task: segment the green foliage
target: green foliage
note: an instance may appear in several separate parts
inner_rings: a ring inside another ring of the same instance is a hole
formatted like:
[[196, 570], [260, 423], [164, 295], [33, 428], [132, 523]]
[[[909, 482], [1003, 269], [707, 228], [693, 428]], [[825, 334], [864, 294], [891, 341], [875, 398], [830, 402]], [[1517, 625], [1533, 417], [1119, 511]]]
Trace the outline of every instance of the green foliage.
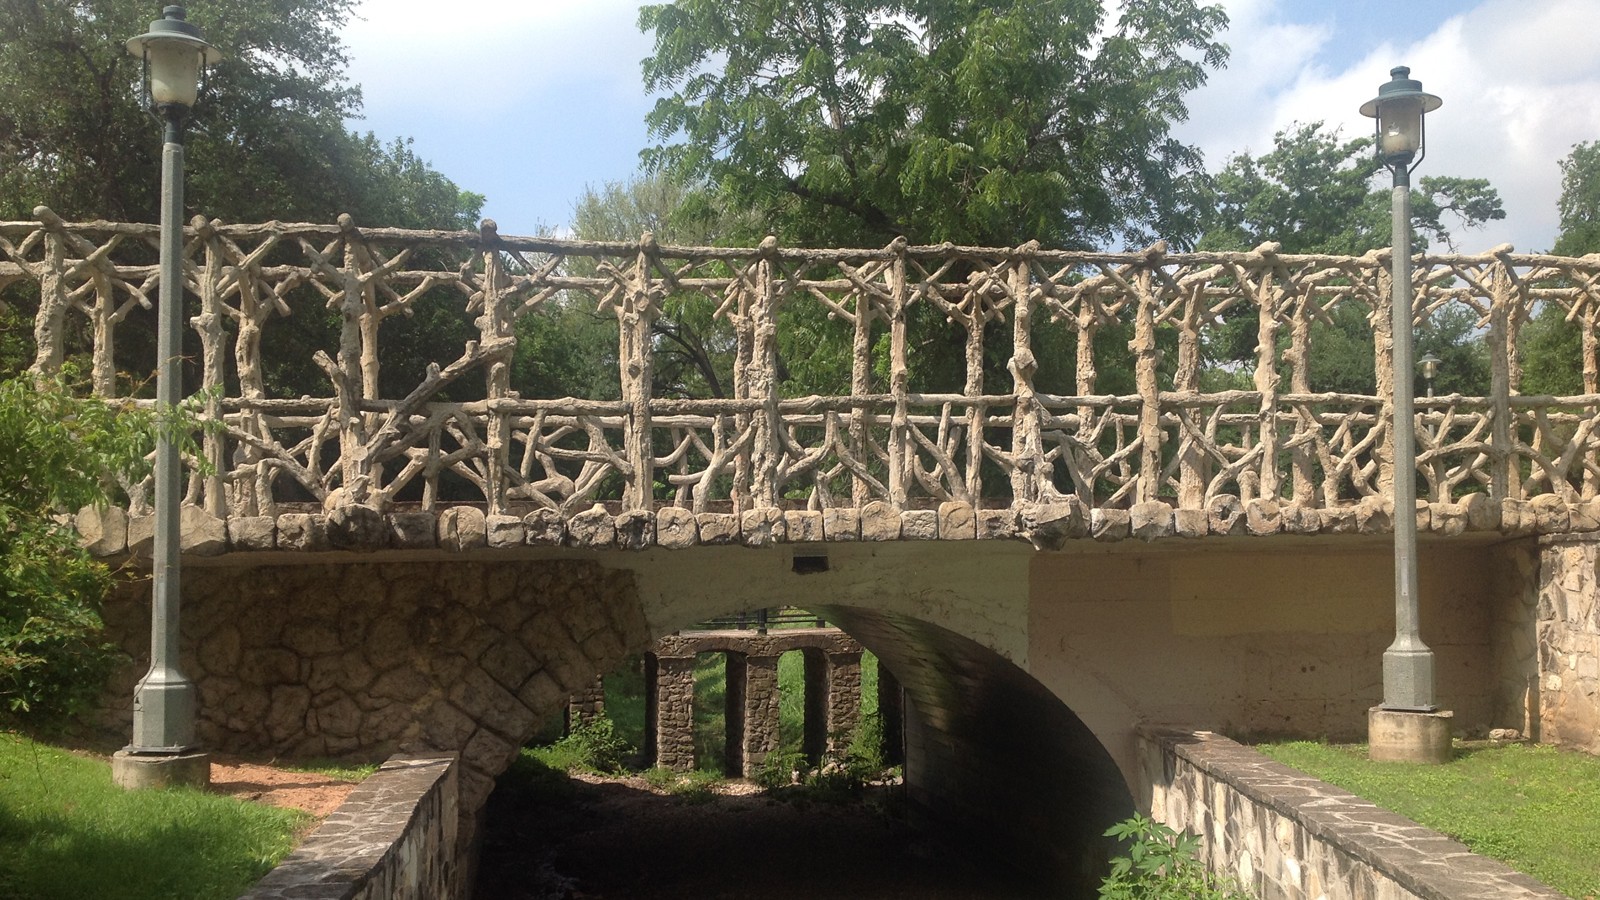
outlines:
[[[1327, 130], [1322, 122], [1295, 125], [1275, 135], [1273, 150], [1256, 157], [1244, 152], [1230, 158], [1215, 180], [1201, 245], [1204, 249], [1245, 250], [1267, 241], [1278, 242], [1283, 253], [1318, 253], [1357, 255], [1392, 245], [1391, 190], [1374, 187], [1374, 177], [1383, 170], [1371, 151], [1371, 138], [1342, 141], [1337, 130]], [[1412, 192], [1413, 245], [1422, 249], [1433, 242], [1454, 246], [1451, 223], [1470, 228], [1506, 217], [1498, 193], [1485, 179], [1424, 176]]]
[[1577, 256], [1600, 251], [1600, 140], [1576, 144], [1567, 158], [1561, 161], [1562, 179], [1562, 191], [1558, 203], [1560, 232], [1553, 251], [1562, 255]]
[[700, 769], [682, 772], [657, 767], [647, 770], [644, 774], [645, 781], [654, 788], [687, 803], [700, 803], [710, 801], [715, 795], [715, 787], [723, 782], [723, 777], [716, 772]]
[[[191, 20], [224, 55], [192, 117], [186, 196], [190, 209], [234, 221], [329, 221], [340, 212], [350, 212], [359, 223], [412, 227], [471, 227], [484, 198], [458, 188], [416, 156], [407, 140], [388, 143], [347, 131], [344, 121], [360, 116], [360, 91], [344, 77], [347, 55], [339, 38], [355, 0], [289, 0], [268, 4], [244, 0], [213, 0], [190, 8]], [[144, 110], [142, 64], [126, 52], [124, 41], [147, 30], [161, 5], [123, 0], [53, 3], [5, 0], [0, 17], [0, 220], [27, 217], [36, 204], [46, 204], [68, 219], [152, 219], [158, 210], [160, 128]]]
[[573, 725], [566, 736], [545, 747], [531, 748], [528, 752], [549, 768], [561, 771], [582, 771], [600, 774], [614, 774], [622, 772], [637, 750], [617, 734], [611, 719], [602, 716], [579, 720]]
[[1138, 814], [1106, 830], [1105, 835], [1128, 843], [1128, 854], [1111, 860], [1111, 872], [1103, 881], [1097, 894], [1101, 900], [1245, 900], [1249, 895], [1230, 880], [1216, 876], [1195, 858], [1199, 838], [1188, 834], [1179, 834], [1166, 825]]
[[110, 664], [110, 647], [101, 639], [98, 607], [111, 585], [111, 573], [79, 546], [75, 532], [55, 516], [106, 503], [108, 482], [141, 477], [156, 432], [153, 414], [75, 397], [66, 376], [50, 378], [23, 376], [0, 383], [0, 602], [0, 718], [28, 714], [36, 721], [69, 716], [85, 707], [98, 693]]
[[0, 734], [0, 896], [33, 900], [74, 900], [85, 897], [113, 897], [135, 900], [233, 898], [245, 891], [287, 854], [308, 817], [303, 813], [187, 789], [126, 791], [112, 785], [107, 763], [37, 744], [12, 734]]
[[1195, 205], [1203, 178], [1198, 151], [1171, 138], [1170, 125], [1187, 117], [1184, 96], [1225, 60], [1226, 49], [1212, 38], [1227, 22], [1221, 8], [1186, 0], [1128, 0], [1114, 22], [1094, 0], [1029, 0], [978, 4], [955, 0], [835, 0], [799, 5], [771, 0], [680, 0], [641, 8], [639, 27], [654, 34], [654, 53], [644, 63], [646, 90], [662, 95], [646, 121], [659, 144], [645, 152], [646, 164], [691, 183], [705, 178], [733, 208], [756, 208], [784, 241], [829, 245], [885, 242], [902, 235], [914, 241], [1010, 245], [1033, 239], [1055, 246], [1090, 246], [1120, 238], [1141, 242], [1158, 233], [1181, 245], [1197, 235]]
[[1363, 745], [1337, 746], [1306, 742], [1261, 745], [1257, 749], [1278, 761], [1340, 787], [1463, 842], [1475, 852], [1494, 857], [1572, 897], [1600, 896], [1600, 758], [1546, 746], [1457, 747], [1455, 759], [1446, 765], [1371, 762]]

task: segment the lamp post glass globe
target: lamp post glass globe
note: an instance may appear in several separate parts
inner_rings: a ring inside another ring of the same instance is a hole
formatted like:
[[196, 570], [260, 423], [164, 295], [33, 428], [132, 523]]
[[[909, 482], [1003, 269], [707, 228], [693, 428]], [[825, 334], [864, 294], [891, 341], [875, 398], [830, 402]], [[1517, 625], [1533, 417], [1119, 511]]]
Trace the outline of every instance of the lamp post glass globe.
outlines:
[[163, 18], [151, 23], [150, 31], [127, 41], [126, 46], [130, 54], [145, 60], [148, 71], [148, 87], [151, 99], [157, 107], [177, 106], [186, 109], [193, 106], [198, 95], [201, 66], [213, 65], [222, 58], [219, 50], [202, 39], [198, 28], [185, 20], [186, 12], [182, 6], [167, 6], [163, 12]]
[[1443, 104], [1440, 98], [1422, 91], [1420, 81], [1410, 78], [1409, 67], [1399, 66], [1391, 69], [1391, 80], [1380, 87], [1378, 95], [1360, 108], [1362, 114], [1376, 119], [1375, 145], [1379, 158], [1389, 167], [1406, 167], [1414, 160], [1419, 162], [1424, 149], [1424, 115]]

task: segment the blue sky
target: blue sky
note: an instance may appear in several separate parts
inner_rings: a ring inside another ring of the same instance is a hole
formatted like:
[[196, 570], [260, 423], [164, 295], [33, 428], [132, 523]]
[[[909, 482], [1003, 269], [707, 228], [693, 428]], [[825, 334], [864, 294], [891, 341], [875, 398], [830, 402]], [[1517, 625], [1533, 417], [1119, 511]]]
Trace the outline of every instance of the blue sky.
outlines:
[[[1372, 127], [1356, 110], [1401, 63], [1445, 102], [1429, 119], [1429, 154], [1418, 174], [1487, 177], [1501, 191], [1509, 218], [1458, 237], [1458, 249], [1475, 253], [1508, 241], [1521, 251], [1547, 250], [1555, 238], [1560, 161], [1577, 141], [1600, 139], [1600, 0], [1221, 0], [1230, 15], [1230, 64], [1190, 97], [1191, 119], [1177, 128], [1180, 137], [1201, 147], [1213, 170], [1234, 152], [1270, 150], [1272, 135], [1294, 122], [1326, 121], [1354, 137]], [[486, 215], [497, 220], [504, 235], [564, 226], [583, 187], [631, 176], [647, 139], [643, 118], [652, 103], [643, 91], [638, 65], [652, 47], [636, 27], [638, 3], [631, 0], [457, 0], [445, 6], [420, 0], [364, 0], [344, 34], [351, 56], [350, 76], [364, 88], [365, 118], [351, 125], [386, 138], [411, 136], [420, 155], [463, 187], [487, 194]]]

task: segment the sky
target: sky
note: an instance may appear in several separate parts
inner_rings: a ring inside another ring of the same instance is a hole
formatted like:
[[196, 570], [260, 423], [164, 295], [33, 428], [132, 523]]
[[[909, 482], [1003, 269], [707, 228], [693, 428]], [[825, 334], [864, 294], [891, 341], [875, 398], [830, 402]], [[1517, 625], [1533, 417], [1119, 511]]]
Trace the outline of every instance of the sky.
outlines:
[[[1270, 151], [1273, 135], [1295, 123], [1324, 122], [1352, 138], [1370, 133], [1373, 123], [1357, 111], [1400, 64], [1444, 103], [1427, 117], [1428, 155], [1414, 176], [1487, 177], [1502, 195], [1507, 219], [1457, 234], [1457, 250], [1479, 253], [1507, 242], [1523, 252], [1546, 251], [1556, 240], [1561, 161], [1579, 141], [1600, 139], [1600, 0], [1221, 0], [1232, 21], [1220, 39], [1231, 47], [1230, 63], [1189, 96], [1190, 120], [1174, 127], [1177, 137], [1200, 147], [1214, 172], [1234, 153]], [[639, 151], [649, 143], [643, 119], [653, 103], [643, 90], [639, 62], [651, 53], [651, 39], [636, 28], [638, 2], [631, 0], [456, 0], [445, 6], [421, 0], [363, 0], [343, 34], [350, 56], [349, 76], [363, 87], [365, 117], [350, 126], [383, 138], [412, 137], [416, 152], [461, 187], [488, 195], [484, 212], [509, 236], [565, 226], [584, 187], [624, 180], [637, 171]]]

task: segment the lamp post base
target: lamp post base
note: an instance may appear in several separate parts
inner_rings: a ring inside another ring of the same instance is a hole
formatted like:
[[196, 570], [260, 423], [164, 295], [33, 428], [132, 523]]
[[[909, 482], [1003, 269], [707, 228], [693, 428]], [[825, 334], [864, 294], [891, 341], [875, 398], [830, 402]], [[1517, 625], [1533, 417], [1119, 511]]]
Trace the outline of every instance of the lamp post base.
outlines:
[[1387, 709], [1380, 706], [1369, 708], [1369, 758], [1374, 761], [1405, 762], [1440, 764], [1450, 761], [1452, 754], [1451, 731], [1453, 711], [1435, 711], [1427, 712]]
[[204, 789], [209, 785], [210, 754], [202, 752], [183, 752], [172, 754], [137, 754], [124, 750], [114, 753], [112, 760], [112, 776], [115, 784], [127, 790], [186, 786]]

